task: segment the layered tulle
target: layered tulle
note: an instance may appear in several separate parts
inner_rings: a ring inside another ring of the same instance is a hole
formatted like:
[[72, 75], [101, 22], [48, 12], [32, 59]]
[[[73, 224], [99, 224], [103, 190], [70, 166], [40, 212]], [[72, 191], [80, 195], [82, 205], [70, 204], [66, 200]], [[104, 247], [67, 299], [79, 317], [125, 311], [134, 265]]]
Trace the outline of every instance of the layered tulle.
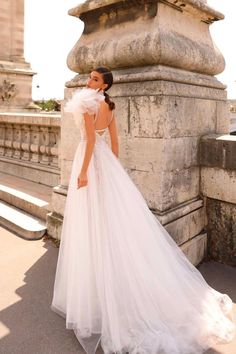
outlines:
[[66, 328], [73, 329], [76, 336], [88, 354], [94, 353], [100, 340], [105, 354], [117, 353], [122, 354], [128, 352], [132, 354], [201, 354], [214, 343], [226, 343], [234, 337], [235, 325], [231, 317], [232, 301], [226, 294], [221, 294], [210, 287], [196, 268], [190, 263], [164, 228], [150, 211], [143, 197], [105, 141], [103, 137], [96, 133], [96, 142], [88, 170], [88, 185], [77, 190], [77, 177], [83, 162], [86, 145], [86, 137], [82, 119], [80, 140], [73, 163], [65, 209], [52, 304], [50, 308], [66, 318]]
[[78, 89], [73, 92], [72, 96], [67, 102], [64, 107], [64, 112], [69, 112], [73, 114], [77, 124], [78, 124], [79, 127], [82, 123], [84, 113], [88, 113], [90, 115], [96, 114], [99, 107], [100, 102], [104, 101], [105, 97], [102, 92], [89, 88], [81, 88], [83, 89]]

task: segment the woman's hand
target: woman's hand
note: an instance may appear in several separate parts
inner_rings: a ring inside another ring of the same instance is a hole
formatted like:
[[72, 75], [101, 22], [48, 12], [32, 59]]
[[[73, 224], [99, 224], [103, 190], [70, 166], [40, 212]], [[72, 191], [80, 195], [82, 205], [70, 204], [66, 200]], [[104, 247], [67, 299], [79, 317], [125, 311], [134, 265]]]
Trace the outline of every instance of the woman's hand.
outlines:
[[87, 173], [81, 172], [80, 173], [77, 179], [77, 188], [78, 190], [81, 186], [82, 187], [86, 186], [88, 182]]

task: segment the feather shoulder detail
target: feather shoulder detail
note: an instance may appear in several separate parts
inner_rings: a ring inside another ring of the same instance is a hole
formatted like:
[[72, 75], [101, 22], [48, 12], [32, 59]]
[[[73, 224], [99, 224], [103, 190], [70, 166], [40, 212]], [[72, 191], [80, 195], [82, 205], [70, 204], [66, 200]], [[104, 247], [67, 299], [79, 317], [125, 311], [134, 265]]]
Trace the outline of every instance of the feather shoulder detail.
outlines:
[[65, 112], [69, 112], [75, 115], [87, 113], [91, 115], [96, 114], [97, 111], [99, 107], [100, 102], [104, 100], [105, 98], [103, 94], [97, 90], [96, 90], [89, 88], [83, 88], [79, 90], [76, 90], [72, 95], [71, 99], [69, 99], [65, 105], [64, 110]]

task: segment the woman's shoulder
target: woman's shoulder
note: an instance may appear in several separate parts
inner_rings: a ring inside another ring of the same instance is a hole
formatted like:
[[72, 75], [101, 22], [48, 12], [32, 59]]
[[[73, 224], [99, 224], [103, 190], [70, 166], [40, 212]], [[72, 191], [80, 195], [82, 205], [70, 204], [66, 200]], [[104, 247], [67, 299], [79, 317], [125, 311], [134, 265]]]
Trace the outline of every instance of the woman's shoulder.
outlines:
[[[104, 100], [100, 102], [100, 108], [106, 110], [107, 111], [111, 111], [109, 104]], [[115, 109], [114, 107], [112, 111], [116, 110]]]
[[105, 111], [106, 109], [108, 111], [109, 110], [109, 106], [105, 100], [104, 100], [100, 102], [100, 108]]
[[114, 119], [115, 113], [115, 109], [113, 109], [111, 110], [108, 103], [104, 101], [102, 101], [101, 103], [100, 101], [99, 110], [99, 115], [106, 116], [109, 121], [110, 123], [113, 117]]
[[65, 111], [68, 111], [74, 113], [85, 113], [94, 114], [99, 106], [99, 104], [103, 102], [104, 100], [104, 96], [95, 90], [88, 88], [82, 88], [84, 89], [79, 89], [75, 91], [72, 95], [71, 99], [66, 103], [65, 107]]

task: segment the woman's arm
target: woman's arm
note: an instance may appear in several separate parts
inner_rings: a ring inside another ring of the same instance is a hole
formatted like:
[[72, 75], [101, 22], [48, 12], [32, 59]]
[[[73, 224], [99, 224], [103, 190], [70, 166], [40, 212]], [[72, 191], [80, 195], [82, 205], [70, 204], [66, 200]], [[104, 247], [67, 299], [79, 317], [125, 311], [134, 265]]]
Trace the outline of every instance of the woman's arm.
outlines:
[[114, 116], [109, 126], [109, 131], [111, 142], [111, 149], [112, 151], [116, 156], [118, 159], [119, 151], [118, 135], [117, 131], [116, 122], [115, 116]]
[[84, 115], [86, 134], [87, 138], [86, 147], [84, 158], [81, 170], [77, 180], [77, 184], [78, 188], [82, 187], [87, 185], [87, 172], [88, 168], [92, 155], [96, 138], [95, 133], [94, 118], [87, 113], [84, 114]]

